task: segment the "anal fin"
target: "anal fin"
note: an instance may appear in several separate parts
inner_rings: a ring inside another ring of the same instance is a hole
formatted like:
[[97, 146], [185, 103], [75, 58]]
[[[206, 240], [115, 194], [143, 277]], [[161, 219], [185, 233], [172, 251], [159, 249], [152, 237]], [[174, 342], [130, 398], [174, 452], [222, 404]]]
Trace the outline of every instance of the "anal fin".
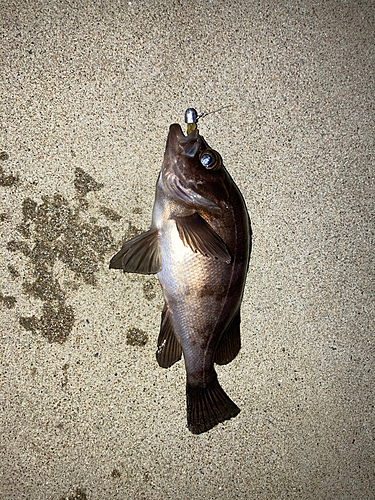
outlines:
[[233, 318], [222, 335], [221, 337], [215, 353], [214, 362], [220, 365], [224, 365], [232, 361], [237, 355], [241, 347], [240, 330], [240, 311], [238, 311]]
[[110, 261], [109, 267], [115, 269], [121, 269], [125, 272], [144, 274], [157, 274], [161, 269], [161, 258], [158, 240], [158, 229], [150, 230], [124, 243], [121, 249]]
[[181, 359], [182, 353], [182, 347], [175, 333], [172, 323], [169, 310], [167, 304], [165, 304], [162, 313], [161, 327], [158, 339], [158, 346], [156, 356], [159, 365], [164, 368], [168, 368]]

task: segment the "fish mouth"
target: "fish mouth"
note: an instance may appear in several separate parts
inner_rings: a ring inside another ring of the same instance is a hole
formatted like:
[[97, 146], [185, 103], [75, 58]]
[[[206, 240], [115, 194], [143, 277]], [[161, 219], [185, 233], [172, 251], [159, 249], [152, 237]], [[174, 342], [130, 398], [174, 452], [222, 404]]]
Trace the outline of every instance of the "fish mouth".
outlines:
[[171, 124], [169, 132], [166, 147], [165, 157], [168, 168], [163, 168], [163, 174], [161, 179], [164, 189], [169, 192], [172, 196], [177, 198], [185, 204], [192, 205], [201, 207], [212, 210], [221, 208], [216, 203], [200, 194], [188, 185], [195, 182], [185, 179], [178, 165], [182, 155], [192, 158], [196, 155], [202, 145], [202, 140], [197, 129], [193, 130], [189, 135], [185, 136], [179, 124]]
[[171, 124], [167, 140], [166, 149], [170, 156], [172, 155], [176, 155], [181, 152], [186, 155], [190, 157], [194, 157], [198, 150], [200, 146], [200, 138], [199, 134], [198, 129], [193, 130], [189, 135], [185, 136], [179, 124]]

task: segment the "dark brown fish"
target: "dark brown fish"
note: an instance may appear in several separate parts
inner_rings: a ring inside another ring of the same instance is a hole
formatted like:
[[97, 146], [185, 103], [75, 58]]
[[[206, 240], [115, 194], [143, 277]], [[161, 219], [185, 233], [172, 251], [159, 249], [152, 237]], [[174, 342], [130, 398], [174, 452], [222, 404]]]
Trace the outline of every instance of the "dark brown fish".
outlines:
[[178, 361], [183, 352], [187, 375], [187, 415], [188, 427], [191, 432], [197, 434], [207, 431], [219, 423], [236, 416], [240, 410], [224, 391], [218, 381], [214, 363], [225, 364], [233, 360], [240, 350], [240, 309], [249, 261], [251, 245], [251, 234], [250, 223], [244, 200], [236, 185], [224, 167], [220, 155], [209, 147], [196, 128], [185, 136], [177, 123], [170, 126], [162, 168], [157, 183], [151, 230], [124, 243], [123, 247], [111, 260], [110, 267], [128, 272], [147, 274], [157, 273], [162, 286], [165, 302], [162, 314], [161, 325], [156, 356], [160, 366], [166, 368]]

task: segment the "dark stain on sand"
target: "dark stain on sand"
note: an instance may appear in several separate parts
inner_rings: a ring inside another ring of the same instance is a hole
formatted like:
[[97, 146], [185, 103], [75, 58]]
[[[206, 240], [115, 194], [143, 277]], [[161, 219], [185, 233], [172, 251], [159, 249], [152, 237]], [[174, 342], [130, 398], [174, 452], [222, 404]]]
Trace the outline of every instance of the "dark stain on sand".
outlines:
[[6, 308], [10, 309], [14, 308], [16, 302], [16, 298], [12, 296], [4, 295], [0, 290], [0, 304], [3, 304]]
[[[0, 167], [0, 186], [6, 187], [10, 187], [18, 183], [19, 181], [19, 177], [18, 175], [8, 174], [4, 171], [4, 169], [1, 164]], [[0, 151], [0, 161], [7, 161], [9, 158], [9, 154], [5, 151]]]
[[86, 492], [86, 490], [79, 488], [75, 490], [75, 491], [72, 495], [68, 496], [64, 496], [59, 499], [61, 500], [87, 500], [88, 498]]
[[147, 333], [142, 330], [138, 328], [132, 327], [134, 328], [129, 329], [127, 333], [127, 344], [131, 346], [134, 346], [141, 347], [145, 346], [148, 340], [148, 336]]
[[[50, 342], [64, 343], [71, 332], [75, 321], [74, 308], [67, 302], [67, 287], [61, 284], [53, 267], [58, 261], [64, 264], [74, 275], [74, 281], [80, 286], [84, 284], [95, 286], [97, 282], [96, 274], [105, 259], [105, 254], [117, 247], [110, 228], [99, 224], [96, 219], [84, 217], [90, 205], [85, 196], [91, 191], [99, 191], [103, 186], [80, 168], [76, 168], [74, 184], [76, 192], [76, 198], [72, 204], [63, 195], [43, 196], [41, 204], [29, 197], [22, 201], [22, 223], [16, 228], [23, 239], [9, 241], [7, 247], [9, 251], [23, 254], [28, 259], [32, 272], [32, 280], [24, 279], [22, 285], [23, 291], [32, 298], [42, 300], [42, 316], [21, 317], [19, 321], [22, 326], [33, 333], [42, 335]], [[110, 221], [119, 220], [121, 216], [107, 207], [100, 207], [100, 214]], [[12, 279], [17, 279], [20, 273], [15, 266], [7, 266]], [[2, 295], [0, 299], [6, 307], [14, 307], [13, 299]]]

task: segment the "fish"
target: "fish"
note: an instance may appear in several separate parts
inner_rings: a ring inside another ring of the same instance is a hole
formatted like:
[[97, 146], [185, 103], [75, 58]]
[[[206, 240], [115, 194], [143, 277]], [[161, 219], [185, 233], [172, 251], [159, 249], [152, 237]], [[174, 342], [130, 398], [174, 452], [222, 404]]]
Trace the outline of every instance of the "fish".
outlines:
[[200, 434], [208, 431], [217, 425], [238, 415], [240, 409], [229, 397], [219, 383], [215, 366], [229, 363], [236, 357], [241, 347], [240, 332], [240, 312], [251, 251], [251, 223], [243, 196], [225, 167], [220, 154], [212, 148], [200, 134], [196, 121], [188, 124], [186, 136], [179, 124], [175, 123], [170, 126], [162, 166], [157, 180], [151, 227], [148, 231], [125, 242], [120, 251], [110, 260], [110, 269], [122, 269], [125, 273], [157, 274], [164, 295], [164, 305], [161, 315], [161, 326], [157, 344], [156, 359], [161, 368], [168, 368], [181, 359], [183, 354], [186, 371], [187, 428], [194, 434]]

